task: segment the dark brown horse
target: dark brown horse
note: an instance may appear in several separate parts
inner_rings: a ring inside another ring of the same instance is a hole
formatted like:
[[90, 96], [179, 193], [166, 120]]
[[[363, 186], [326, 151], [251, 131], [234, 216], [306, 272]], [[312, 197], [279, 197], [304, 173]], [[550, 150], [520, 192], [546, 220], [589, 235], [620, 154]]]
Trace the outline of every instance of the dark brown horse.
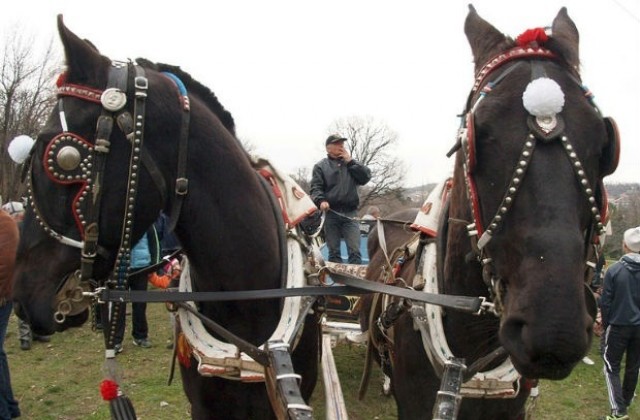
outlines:
[[[162, 210], [177, 223], [175, 229], [190, 263], [191, 286], [194, 291], [244, 291], [281, 288], [287, 273], [287, 259], [294, 265], [287, 247], [281, 210], [274, 207], [274, 199], [235, 136], [233, 119], [211, 92], [179, 68], [140, 59], [136, 62], [114, 63], [68, 29], [59, 17], [58, 27], [66, 57], [67, 70], [58, 81], [58, 103], [34, 145], [29, 170], [30, 194], [17, 261], [15, 292], [19, 316], [29, 321], [35, 333], [49, 334], [83, 324], [88, 318], [87, 305], [77, 296], [60, 307], [60, 301], [81, 269], [82, 281], [90, 279], [97, 284], [115, 288], [123, 282], [119, 271], [126, 271], [127, 251], [156, 219]], [[184, 390], [190, 402], [192, 415], [195, 419], [274, 418], [264, 383], [248, 383], [199, 374], [197, 359], [182, 346], [180, 357]], [[283, 299], [198, 303], [200, 313], [256, 347], [267, 341], [279, 323]], [[298, 344], [292, 356], [294, 368], [302, 376], [301, 393], [308, 400], [316, 383], [319, 327], [314, 315], [303, 316], [294, 335]], [[237, 366], [223, 369], [228, 377], [237, 373]], [[107, 349], [112, 349], [112, 339], [107, 335]]]
[[[470, 370], [492, 371], [508, 357], [522, 379], [513, 379], [513, 389], [495, 391], [511, 397], [506, 399], [463, 398], [458, 417], [466, 419], [520, 419], [529, 390], [527, 379], [545, 378], [557, 380], [565, 378], [590, 349], [594, 311], [592, 297], [585, 293], [585, 264], [602, 233], [607, 201], [601, 179], [615, 170], [618, 149], [613, 121], [603, 118], [579, 80], [578, 31], [564, 8], [556, 15], [550, 34], [541, 29], [526, 32], [516, 41], [508, 38], [480, 17], [471, 5], [464, 28], [476, 63], [476, 81], [468, 100], [460, 134], [450, 190], [434, 197], [422, 210], [425, 216], [433, 210], [432, 205], [443, 200], [438, 225], [425, 227], [416, 257], [397, 274], [410, 286], [427, 289], [432, 281], [440, 293], [486, 297], [488, 310], [479, 316], [445, 309], [441, 316], [419, 304], [404, 301], [380, 318], [392, 326], [383, 331], [392, 341], [383, 341], [378, 327], [369, 329], [388, 347], [374, 352], [390, 359], [384, 366], [392, 375], [393, 392], [401, 419], [428, 418], [432, 415], [443, 364], [439, 354], [464, 358]], [[372, 280], [388, 279], [389, 265], [374, 242], [367, 276]], [[387, 251], [402, 246], [410, 236], [407, 232], [390, 230], [386, 236]], [[427, 330], [426, 339], [419, 333], [421, 327]], [[419, 256], [418, 277], [413, 277]], [[487, 389], [476, 387], [478, 394], [484, 394]], [[447, 340], [440, 337], [439, 324]], [[533, 86], [546, 83], [544, 90]]]

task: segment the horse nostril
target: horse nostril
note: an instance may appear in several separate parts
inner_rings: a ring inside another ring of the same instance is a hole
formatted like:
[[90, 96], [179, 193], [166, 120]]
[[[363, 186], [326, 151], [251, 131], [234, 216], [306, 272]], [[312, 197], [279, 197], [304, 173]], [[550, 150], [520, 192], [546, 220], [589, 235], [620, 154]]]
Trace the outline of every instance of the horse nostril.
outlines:
[[504, 346], [509, 349], [511, 353], [515, 352], [520, 354], [524, 354], [526, 347], [525, 341], [526, 341], [528, 333], [527, 323], [524, 319], [515, 317], [509, 317], [504, 323], [501, 328], [501, 336]]

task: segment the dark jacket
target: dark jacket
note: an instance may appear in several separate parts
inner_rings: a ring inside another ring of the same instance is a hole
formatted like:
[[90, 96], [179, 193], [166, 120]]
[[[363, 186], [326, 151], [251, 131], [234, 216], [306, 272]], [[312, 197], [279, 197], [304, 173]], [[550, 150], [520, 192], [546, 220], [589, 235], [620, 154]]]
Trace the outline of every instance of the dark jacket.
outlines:
[[352, 211], [357, 209], [359, 204], [359, 198], [357, 190], [357, 186], [366, 184], [371, 178], [371, 172], [369, 168], [360, 164], [353, 159], [346, 165], [343, 160], [326, 157], [316, 164], [313, 169], [310, 190], [310, 195], [318, 208], [321, 202], [327, 201], [332, 209], [336, 211]]
[[630, 253], [625, 255], [616, 263], [611, 266], [605, 274], [603, 291], [600, 302], [603, 326], [613, 325], [640, 326], [640, 254], [636, 253]]
[[160, 244], [162, 256], [170, 254], [177, 250], [181, 248], [180, 242], [172, 231], [171, 233], [168, 228], [169, 218], [162, 212], [160, 216], [154, 224]]
[[18, 228], [16, 223], [12, 217], [4, 211], [0, 209], [0, 305], [4, 305], [6, 301], [11, 299], [13, 277], [15, 264], [16, 254], [19, 238]]

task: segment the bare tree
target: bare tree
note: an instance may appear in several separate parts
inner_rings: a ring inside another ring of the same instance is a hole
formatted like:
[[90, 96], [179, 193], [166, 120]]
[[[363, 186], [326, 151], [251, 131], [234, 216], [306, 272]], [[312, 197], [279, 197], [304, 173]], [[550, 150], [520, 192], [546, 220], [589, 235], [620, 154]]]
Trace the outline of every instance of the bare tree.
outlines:
[[640, 193], [636, 191], [631, 190], [622, 194], [614, 201], [609, 203], [609, 209], [611, 213], [611, 219], [612, 235], [607, 237], [604, 250], [607, 257], [615, 259], [619, 258], [623, 255], [622, 244], [623, 235], [626, 230], [640, 225]]
[[397, 134], [385, 124], [370, 117], [360, 117], [354, 116], [335, 121], [330, 128], [330, 133], [338, 133], [348, 139], [347, 146], [353, 158], [370, 168], [372, 173], [372, 180], [360, 190], [361, 196], [360, 208], [363, 208], [379, 198], [397, 195], [402, 191], [402, 184], [405, 173], [404, 165], [400, 159], [392, 155], [393, 147], [397, 142]]
[[307, 167], [299, 167], [294, 174], [290, 175], [295, 182], [307, 193], [311, 192], [310, 191], [311, 170]]
[[14, 30], [5, 38], [4, 45], [0, 45], [2, 57], [0, 65], [0, 192], [3, 201], [19, 199], [25, 190], [20, 178], [20, 166], [13, 162], [7, 152], [7, 147], [10, 141], [16, 136], [22, 134], [35, 138], [46, 119], [54, 102], [53, 90], [54, 86], [53, 80], [55, 73], [60, 69], [53, 63], [58, 63], [51, 42], [41, 55], [37, 53], [33, 37], [24, 37], [18, 30]]

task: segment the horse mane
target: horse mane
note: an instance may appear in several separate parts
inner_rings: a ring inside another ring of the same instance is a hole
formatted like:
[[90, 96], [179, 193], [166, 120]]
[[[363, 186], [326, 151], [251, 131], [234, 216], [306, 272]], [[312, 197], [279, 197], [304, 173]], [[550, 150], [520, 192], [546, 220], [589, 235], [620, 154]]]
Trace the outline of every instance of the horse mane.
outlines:
[[215, 113], [221, 121], [225, 128], [231, 132], [235, 138], [236, 135], [235, 130], [235, 122], [230, 112], [225, 109], [216, 96], [211, 90], [197, 81], [189, 74], [177, 66], [161, 63], [155, 63], [143, 58], [137, 58], [136, 62], [144, 68], [160, 72], [169, 72], [175, 74], [185, 85], [188, 92], [193, 92], [199, 96], [205, 103], [211, 111]]

